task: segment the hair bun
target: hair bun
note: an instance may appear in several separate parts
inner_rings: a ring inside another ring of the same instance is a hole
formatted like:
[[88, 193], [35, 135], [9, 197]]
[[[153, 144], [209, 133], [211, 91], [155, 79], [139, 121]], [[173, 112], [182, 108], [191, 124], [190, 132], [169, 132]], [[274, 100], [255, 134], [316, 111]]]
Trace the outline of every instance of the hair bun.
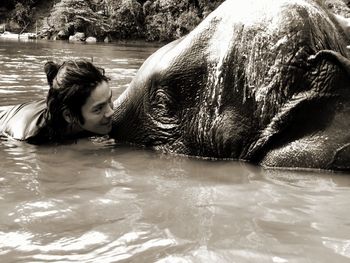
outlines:
[[47, 77], [47, 78], [48, 83], [51, 89], [53, 82], [53, 81], [57, 74], [60, 67], [61, 66], [52, 61], [49, 61], [45, 63], [44, 67], [44, 71]]

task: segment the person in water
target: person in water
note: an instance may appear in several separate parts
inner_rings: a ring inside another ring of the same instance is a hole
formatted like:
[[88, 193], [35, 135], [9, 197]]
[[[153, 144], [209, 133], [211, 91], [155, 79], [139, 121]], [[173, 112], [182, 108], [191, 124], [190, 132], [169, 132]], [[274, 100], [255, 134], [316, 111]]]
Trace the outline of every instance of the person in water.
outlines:
[[36, 101], [8, 107], [7, 109], [0, 113], [0, 132], [4, 135], [33, 144], [56, 143], [96, 135], [106, 135], [111, 131], [112, 127], [111, 117], [113, 113], [112, 92], [108, 84], [109, 78], [105, 76], [104, 70], [96, 67], [90, 62], [83, 60], [71, 61], [64, 62], [60, 65], [50, 61], [45, 64], [44, 68], [49, 86], [49, 90], [46, 100]]

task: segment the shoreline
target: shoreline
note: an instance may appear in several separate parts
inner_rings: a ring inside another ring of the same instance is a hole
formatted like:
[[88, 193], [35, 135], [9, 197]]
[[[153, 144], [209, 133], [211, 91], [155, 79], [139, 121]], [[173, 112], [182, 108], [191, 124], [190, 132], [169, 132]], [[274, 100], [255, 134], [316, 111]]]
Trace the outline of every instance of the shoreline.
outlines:
[[153, 47], [151, 46], [156, 46], [160, 47], [170, 42], [165, 41], [161, 42], [162, 41], [148, 41], [144, 39], [119, 39], [113, 40], [106, 42], [102, 41], [90, 42], [84, 40], [78, 41], [67, 40], [57, 39], [51, 39], [43, 38], [36, 34], [37, 33], [30, 32], [26, 32], [21, 34], [15, 33], [8, 31], [4, 31], [6, 32], [0, 33], [0, 39], [7, 40], [30, 40], [47, 41], [51, 41], [55, 42], [56, 41], [74, 44], [85, 44], [89, 45], [94, 44], [104, 44], [109, 45], [107, 44], [128, 45], [140, 45]]
[[122, 46], [147, 47], [153, 48], [159, 48], [167, 44], [168, 42], [151, 41], [147, 41], [143, 39], [123, 40], [116, 40], [108, 42], [99, 41], [94, 43], [90, 43], [83, 41], [78, 41], [60, 40], [40, 38], [28, 38], [24, 36], [21, 36], [25, 34], [23, 34], [19, 37], [18, 38], [18, 34], [12, 34], [11, 37], [3, 36], [0, 32], [0, 41], [3, 42], [24, 42], [22, 43], [29, 42], [31, 43], [36, 42], [41, 43], [48, 42], [60, 43], [66, 45], [89, 45], [87, 46], [94, 45], [98, 45], [111, 46], [115, 45]]
[[20, 34], [16, 33], [14, 33], [7, 31], [2, 32], [4, 33], [0, 33], [0, 38], [5, 39], [37, 39], [37, 35], [36, 33], [32, 33], [28, 32]]

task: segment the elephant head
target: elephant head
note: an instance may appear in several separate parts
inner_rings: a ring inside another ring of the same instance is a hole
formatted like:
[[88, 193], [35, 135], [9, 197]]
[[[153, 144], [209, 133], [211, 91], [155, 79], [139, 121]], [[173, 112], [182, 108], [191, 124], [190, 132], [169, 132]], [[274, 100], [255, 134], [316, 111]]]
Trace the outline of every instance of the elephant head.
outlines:
[[348, 133], [350, 126], [349, 74], [347, 61], [346, 36], [334, 17], [319, 1], [303, 0], [272, 0], [256, 1], [227, 0], [212, 13], [196, 28], [185, 37], [168, 44], [158, 50], [145, 61], [128, 88], [115, 102], [114, 126], [111, 134], [116, 140], [144, 146], [170, 153], [213, 158], [226, 158], [248, 161], [266, 166], [279, 167], [295, 167], [325, 169], [348, 169], [350, 165], [348, 145], [350, 141]]

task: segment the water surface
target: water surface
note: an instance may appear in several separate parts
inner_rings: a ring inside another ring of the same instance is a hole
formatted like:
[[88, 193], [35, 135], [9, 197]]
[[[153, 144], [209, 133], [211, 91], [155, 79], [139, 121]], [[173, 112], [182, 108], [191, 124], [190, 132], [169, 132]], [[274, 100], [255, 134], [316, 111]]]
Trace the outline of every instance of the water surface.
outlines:
[[[299, 172], [276, 170], [267, 170], [245, 163], [229, 161], [211, 161], [163, 154], [144, 149], [121, 145], [105, 138], [80, 139], [76, 144], [53, 146], [35, 146], [4, 138], [0, 142], [0, 262], [191, 262], [311, 262], [350, 262], [350, 175], [324, 172]], [[110, 76], [114, 97], [118, 96], [127, 86], [141, 64], [157, 47], [141, 44], [119, 45], [107, 44], [89, 45], [60, 42], [12, 42], [0, 41], [0, 107], [46, 96], [47, 88], [42, 67], [47, 60], [59, 61], [72, 58], [92, 58], [97, 65], [106, 68], [106, 74]]]

